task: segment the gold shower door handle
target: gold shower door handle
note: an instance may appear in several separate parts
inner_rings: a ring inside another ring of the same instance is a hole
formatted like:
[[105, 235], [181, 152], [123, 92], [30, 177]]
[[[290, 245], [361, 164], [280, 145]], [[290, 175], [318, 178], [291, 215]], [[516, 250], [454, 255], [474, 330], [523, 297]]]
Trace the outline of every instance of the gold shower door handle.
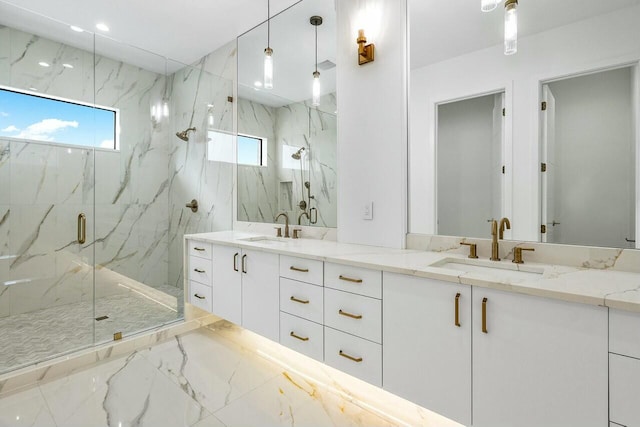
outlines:
[[86, 241], [86, 216], [83, 212], [78, 215], [77, 224], [77, 240], [79, 244], [84, 244]]

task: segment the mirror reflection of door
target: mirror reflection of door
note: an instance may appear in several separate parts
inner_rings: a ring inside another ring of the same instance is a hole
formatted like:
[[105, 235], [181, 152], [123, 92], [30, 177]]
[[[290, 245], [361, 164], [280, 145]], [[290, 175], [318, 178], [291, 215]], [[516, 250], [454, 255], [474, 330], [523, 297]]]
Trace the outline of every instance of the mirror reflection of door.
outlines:
[[503, 185], [504, 92], [437, 105], [437, 234], [444, 235], [475, 237], [488, 237], [490, 230], [489, 221], [502, 218]]
[[637, 142], [635, 117], [638, 103], [636, 97], [636, 67], [624, 67], [565, 79], [544, 84], [542, 90], [546, 110], [542, 111], [542, 160], [546, 165], [546, 172], [542, 172], [542, 222], [547, 232], [542, 234], [542, 242], [629, 248], [635, 247], [636, 233], [636, 158]]

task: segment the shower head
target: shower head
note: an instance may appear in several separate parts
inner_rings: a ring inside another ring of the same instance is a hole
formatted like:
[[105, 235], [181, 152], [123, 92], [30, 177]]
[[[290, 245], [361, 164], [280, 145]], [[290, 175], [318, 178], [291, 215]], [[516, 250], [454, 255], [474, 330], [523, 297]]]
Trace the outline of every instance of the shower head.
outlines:
[[311, 182], [308, 181], [304, 182], [304, 184], [305, 188], [310, 189], [310, 183]]
[[297, 152], [291, 155], [292, 158], [296, 160], [300, 160], [301, 159], [302, 151], [306, 150], [305, 149], [305, 147], [301, 147]]
[[195, 127], [191, 127], [181, 132], [177, 132], [176, 135], [179, 138], [184, 141], [188, 142], [189, 140], [188, 132], [192, 131], [196, 132], [196, 128]]

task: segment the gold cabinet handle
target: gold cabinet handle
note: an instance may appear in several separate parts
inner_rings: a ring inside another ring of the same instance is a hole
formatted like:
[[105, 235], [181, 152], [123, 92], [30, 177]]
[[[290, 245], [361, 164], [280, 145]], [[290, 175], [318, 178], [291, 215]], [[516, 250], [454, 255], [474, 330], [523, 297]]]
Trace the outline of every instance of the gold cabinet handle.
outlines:
[[293, 331], [291, 331], [290, 334], [290, 336], [299, 340], [304, 341], [309, 341], [309, 337], [302, 337], [298, 335]]
[[245, 253], [242, 257], [242, 273], [247, 273], [246, 266], [246, 260], [247, 256]]
[[290, 270], [300, 272], [309, 272], [309, 270], [307, 269], [303, 269], [292, 266], [290, 266]]
[[486, 308], [488, 299], [485, 296], [482, 301], [482, 332], [486, 334], [488, 333], [487, 328], [487, 310]]
[[339, 275], [339, 279], [345, 281], [355, 283], [361, 283], [364, 281], [361, 279], [355, 279], [351, 278], [341, 275]]
[[308, 300], [302, 300], [297, 298], [291, 295], [290, 300], [301, 304], [309, 304], [310, 301]]
[[340, 315], [351, 318], [356, 319], [362, 319], [363, 316], [361, 315], [355, 315], [344, 311], [340, 309], [339, 312]]
[[233, 262], [233, 267], [234, 271], [238, 272], [239, 271], [237, 267], [237, 259], [239, 255], [239, 253], [235, 253], [234, 255]]
[[459, 321], [459, 302], [461, 295], [460, 293], [457, 293], [455, 297], [455, 326], [457, 327], [461, 327], [461, 325]]
[[205, 270], [201, 270], [196, 268], [193, 270], [198, 273], [205, 273]]
[[194, 247], [195, 252], [196, 251], [197, 251], [201, 252], [206, 250], [204, 248]]
[[340, 357], [341, 356], [357, 363], [361, 363], [363, 360], [363, 358], [361, 357], [356, 358], [345, 353], [341, 350], [339, 352]]
[[77, 240], [79, 244], [84, 244], [86, 241], [86, 216], [83, 212], [78, 215], [77, 224]]
[[205, 297], [200, 295], [196, 293], [193, 295], [197, 298], [203, 300], [201, 299], [205, 299]]

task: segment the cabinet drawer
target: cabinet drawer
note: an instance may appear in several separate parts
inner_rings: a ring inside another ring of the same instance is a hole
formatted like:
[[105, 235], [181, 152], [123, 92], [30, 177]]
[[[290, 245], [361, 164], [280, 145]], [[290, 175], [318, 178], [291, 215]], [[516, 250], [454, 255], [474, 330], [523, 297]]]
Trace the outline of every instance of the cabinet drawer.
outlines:
[[196, 282], [192, 281], [191, 280], [189, 290], [189, 301], [191, 304], [209, 312], [212, 312], [212, 288]]
[[328, 327], [324, 327], [325, 339], [325, 363], [333, 367], [379, 387], [382, 385], [382, 346], [380, 345]]
[[321, 286], [323, 285], [323, 262], [319, 261], [280, 255], [280, 276], [304, 282], [315, 284]]
[[323, 323], [323, 288], [318, 286], [292, 280], [284, 278], [280, 278], [280, 310], [287, 313], [310, 320], [317, 323]]
[[324, 283], [325, 287], [346, 291], [371, 297], [380, 299], [382, 295], [382, 272], [378, 270], [374, 270], [329, 263], [325, 263], [325, 278]]
[[381, 344], [382, 330], [381, 300], [326, 288], [324, 290], [324, 323], [328, 326]]
[[208, 286], [212, 285], [213, 270], [212, 265], [212, 261], [205, 259], [192, 256], [189, 259], [189, 267], [188, 277], [190, 281], [195, 281]]
[[294, 316], [281, 312], [280, 315], [280, 343], [294, 350], [319, 361], [323, 361], [323, 326], [319, 324]]
[[610, 387], [610, 420], [615, 423], [630, 427], [636, 426], [640, 426], [640, 407], [638, 404], [638, 397], [640, 394], [640, 360], [613, 354], [610, 354], [610, 371], [609, 375]]
[[197, 241], [189, 240], [188, 243], [188, 251], [190, 256], [196, 256], [202, 258], [208, 259], [212, 259], [212, 244]]
[[640, 359], [640, 314], [636, 313], [616, 310], [609, 310], [609, 351], [618, 354], [634, 357]]

